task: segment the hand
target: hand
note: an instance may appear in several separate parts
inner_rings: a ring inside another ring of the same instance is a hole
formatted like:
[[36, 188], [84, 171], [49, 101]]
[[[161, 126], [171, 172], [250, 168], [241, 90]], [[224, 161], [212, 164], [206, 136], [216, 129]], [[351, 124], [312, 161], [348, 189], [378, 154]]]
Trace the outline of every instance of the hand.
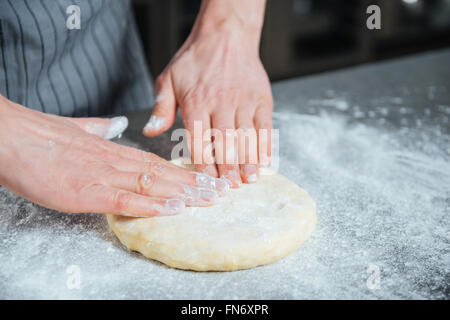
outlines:
[[[194, 133], [194, 121], [202, 121], [202, 136], [208, 128], [220, 129], [225, 137], [225, 129], [251, 129], [259, 134], [259, 129], [265, 129], [267, 135], [258, 135], [259, 149], [256, 145], [245, 147], [240, 144], [240, 137], [235, 140], [235, 145], [224, 145], [223, 139], [216, 139], [214, 143], [216, 160], [218, 155], [223, 159], [239, 159], [240, 166], [236, 160], [228, 164], [221, 161], [217, 166], [205, 164], [196, 165], [196, 169], [215, 177], [224, 176], [236, 187], [240, 185], [241, 181], [248, 183], [255, 182], [258, 174], [258, 163], [267, 165], [270, 160], [270, 131], [272, 127], [271, 116], [273, 105], [270, 82], [258, 55], [258, 40], [227, 25], [218, 32], [203, 32], [195, 28], [185, 43], [156, 81], [156, 103], [150, 121], [143, 130], [143, 134], [150, 137], [155, 136], [169, 129], [175, 121], [177, 104], [181, 109], [181, 114], [186, 128], [194, 141], [203, 137], [196, 137]], [[203, 153], [206, 153], [207, 144], [203, 143]], [[195, 153], [195, 146], [191, 145], [191, 154]], [[207, 142], [212, 142], [206, 134]]]
[[91, 118], [77, 119], [50, 115], [31, 110], [10, 101], [0, 95], [0, 184], [25, 198], [48, 208], [66, 212], [83, 212], [106, 213], [143, 217], [176, 214], [182, 211], [186, 204], [203, 206], [213, 204], [219, 195], [226, 191], [228, 185], [225, 181], [177, 167], [153, 154], [113, 143], [104, 139], [116, 135], [127, 127], [127, 119], [123, 117], [108, 119]]

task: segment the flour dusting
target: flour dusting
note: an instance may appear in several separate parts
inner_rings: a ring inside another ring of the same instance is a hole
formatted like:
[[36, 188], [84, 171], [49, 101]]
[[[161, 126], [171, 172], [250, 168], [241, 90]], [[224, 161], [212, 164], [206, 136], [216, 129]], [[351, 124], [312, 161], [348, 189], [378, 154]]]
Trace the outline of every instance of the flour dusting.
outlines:
[[[274, 125], [280, 129], [280, 172], [307, 190], [317, 204], [318, 224], [312, 238], [293, 254], [276, 263], [259, 268], [230, 273], [198, 273], [174, 270], [125, 250], [109, 229], [103, 216], [91, 214], [62, 214], [41, 208], [17, 197], [4, 189], [0, 189], [0, 279], [2, 298], [87, 298], [226, 298], [357, 298], [448, 298], [450, 277], [449, 223], [450, 193], [450, 136], [439, 126], [416, 127], [401, 129], [380, 130], [375, 126], [353, 123], [349, 118], [326, 112], [315, 115], [303, 115], [275, 112]], [[82, 273], [81, 290], [71, 290], [66, 287], [66, 267], [78, 264]], [[369, 290], [366, 285], [369, 264], [380, 267], [380, 290]], [[119, 290], [128, 286], [133, 283], [133, 290]], [[381, 108], [373, 110], [378, 115], [383, 112]]]

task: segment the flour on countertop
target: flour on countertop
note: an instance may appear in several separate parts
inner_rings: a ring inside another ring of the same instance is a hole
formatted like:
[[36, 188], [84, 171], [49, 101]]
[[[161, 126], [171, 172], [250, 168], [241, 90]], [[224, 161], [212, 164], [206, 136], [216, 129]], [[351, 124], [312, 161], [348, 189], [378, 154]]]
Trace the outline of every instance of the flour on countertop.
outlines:
[[[63, 214], [40, 208], [0, 188], [0, 298], [163, 298], [222, 299], [249, 298], [253, 299], [300, 298], [448, 298], [450, 278], [449, 220], [450, 196], [450, 136], [439, 126], [379, 130], [376, 125], [359, 124], [337, 114], [323, 112], [318, 115], [300, 115], [288, 112], [275, 112], [273, 126], [280, 129], [280, 172], [307, 190], [317, 203], [318, 224], [310, 240], [299, 250], [279, 262], [259, 268], [230, 273], [199, 273], [174, 270], [126, 251], [109, 229], [103, 216], [92, 214]], [[79, 266], [81, 273], [81, 290], [68, 289], [66, 269], [71, 265]], [[380, 290], [369, 290], [366, 284], [369, 264], [380, 267]], [[373, 110], [378, 116], [383, 112], [381, 107]]]

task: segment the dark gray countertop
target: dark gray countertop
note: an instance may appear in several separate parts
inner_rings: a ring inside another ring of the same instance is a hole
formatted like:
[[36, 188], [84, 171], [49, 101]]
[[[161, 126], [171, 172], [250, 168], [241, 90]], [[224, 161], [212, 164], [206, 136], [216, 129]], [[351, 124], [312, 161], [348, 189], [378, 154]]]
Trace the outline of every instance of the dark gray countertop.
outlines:
[[[62, 214], [45, 209], [23, 200], [0, 188], [0, 298], [118, 298], [265, 299], [338, 298], [375, 299], [450, 298], [450, 74], [450, 49], [387, 62], [276, 83], [273, 87], [275, 102], [274, 127], [280, 129], [280, 172], [307, 190], [317, 203], [318, 225], [310, 240], [288, 257], [270, 265], [242, 271], [222, 273], [198, 273], [171, 269], [126, 250], [109, 230], [104, 216], [92, 214]], [[139, 134], [150, 113], [142, 111], [129, 115], [130, 127], [118, 142], [148, 150], [168, 158], [173, 144], [169, 133], [154, 139], [145, 138]], [[79, 270], [80, 288], [73, 288]]]

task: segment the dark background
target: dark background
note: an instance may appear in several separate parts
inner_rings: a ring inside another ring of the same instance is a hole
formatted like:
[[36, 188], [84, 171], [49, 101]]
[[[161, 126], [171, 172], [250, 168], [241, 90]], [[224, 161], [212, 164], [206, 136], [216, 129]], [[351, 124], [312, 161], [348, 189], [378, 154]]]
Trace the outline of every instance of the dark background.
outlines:
[[[450, 46], [450, 0], [287, 0], [268, 0], [265, 21], [261, 43], [261, 57], [272, 81], [276, 80], [326, 71], [378, 60], [387, 59], [404, 55]], [[160, 73], [187, 36], [194, 22], [201, 0], [133, 0], [134, 9], [149, 65], [153, 75]], [[367, 7], [372, 4], [380, 5], [381, 11], [381, 30], [370, 30], [366, 27]]]

